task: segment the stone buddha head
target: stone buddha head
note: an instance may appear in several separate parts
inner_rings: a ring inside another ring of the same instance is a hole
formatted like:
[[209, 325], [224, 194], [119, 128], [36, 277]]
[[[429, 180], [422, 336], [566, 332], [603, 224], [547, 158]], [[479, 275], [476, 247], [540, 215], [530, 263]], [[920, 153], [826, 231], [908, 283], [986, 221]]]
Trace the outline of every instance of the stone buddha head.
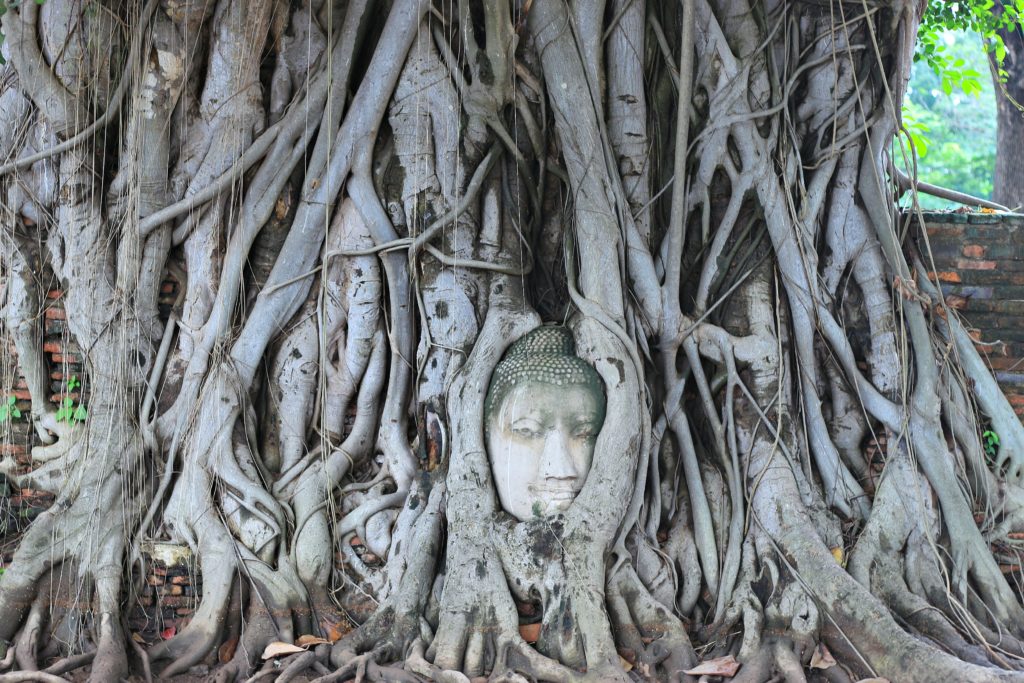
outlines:
[[594, 368], [576, 355], [573, 337], [569, 330], [560, 326], [547, 326], [536, 329], [515, 342], [494, 370], [486, 399], [484, 412], [487, 449], [500, 502], [504, 510], [521, 521], [551, 515], [566, 510], [582, 488], [591, 466], [596, 439], [604, 421], [606, 403], [603, 382]]

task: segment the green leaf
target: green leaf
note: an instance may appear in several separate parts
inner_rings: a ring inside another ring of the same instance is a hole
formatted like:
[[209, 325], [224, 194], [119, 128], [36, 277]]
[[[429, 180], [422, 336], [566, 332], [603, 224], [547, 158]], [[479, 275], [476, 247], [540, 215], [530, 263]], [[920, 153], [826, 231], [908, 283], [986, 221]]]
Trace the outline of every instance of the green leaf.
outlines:
[[907, 133], [914, 148], [915, 153], [919, 159], [925, 157], [927, 154], [928, 149], [927, 140], [923, 135], [912, 133]]
[[83, 405], [79, 405], [75, 410], [72, 419], [78, 422], [84, 422], [87, 418], [87, 409]]
[[21, 412], [16, 405], [17, 398], [13, 395], [8, 395], [0, 404], [0, 423], [7, 422], [21, 417]]
[[982, 435], [983, 449], [986, 455], [990, 457], [995, 457], [998, 452], [998, 448], [1000, 441], [998, 434], [991, 430], [985, 430]]

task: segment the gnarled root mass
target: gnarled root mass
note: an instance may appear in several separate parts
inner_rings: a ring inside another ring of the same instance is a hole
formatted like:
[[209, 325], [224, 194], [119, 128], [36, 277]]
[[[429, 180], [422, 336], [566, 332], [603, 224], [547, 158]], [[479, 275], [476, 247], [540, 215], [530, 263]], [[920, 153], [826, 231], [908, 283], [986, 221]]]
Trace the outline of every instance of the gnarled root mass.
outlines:
[[[33, 463], [0, 462], [9, 480], [55, 494], [55, 504], [30, 525], [0, 580], [0, 680], [50, 680], [87, 665], [94, 681], [164, 677], [212, 664], [216, 680], [598, 680], [680, 680], [736, 668], [734, 680], [1024, 680], [1024, 610], [1018, 585], [1024, 502], [1024, 431], [938, 287], [927, 282], [928, 252], [897, 229], [890, 172], [920, 3], [579, 0], [516, 2], [163, 0], [106, 4], [50, 0], [8, 4], [1, 21], [0, 134], [4, 365], [16, 364], [32, 399]], [[520, 522], [501, 508], [485, 443], [484, 406], [492, 371], [514, 340], [550, 322], [564, 323], [603, 382], [607, 409], [585, 485], [565, 511]], [[142, 546], [153, 540], [189, 547], [202, 574], [202, 599], [191, 618], [159, 643], [139, 643], [125, 627], [130, 601], [149, 572]], [[49, 289], [62, 289], [67, 342], [82, 352], [87, 392], [69, 398], [77, 413], [54, 410], [42, 324]], [[1000, 452], [988, 458], [980, 440], [985, 429], [999, 433]], [[177, 294], [170, 311], [159, 304], [167, 280]]]

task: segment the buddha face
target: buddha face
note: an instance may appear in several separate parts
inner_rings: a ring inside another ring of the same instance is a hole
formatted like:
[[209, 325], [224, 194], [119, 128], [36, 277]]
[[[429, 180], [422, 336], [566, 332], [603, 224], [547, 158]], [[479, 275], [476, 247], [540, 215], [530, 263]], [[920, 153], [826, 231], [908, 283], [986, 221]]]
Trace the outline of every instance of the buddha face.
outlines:
[[583, 384], [554, 385], [535, 381], [526, 381], [511, 389], [487, 421], [487, 444], [493, 474], [502, 508], [521, 521], [550, 515], [567, 509], [581, 489], [590, 470], [595, 444], [604, 416], [603, 393]]

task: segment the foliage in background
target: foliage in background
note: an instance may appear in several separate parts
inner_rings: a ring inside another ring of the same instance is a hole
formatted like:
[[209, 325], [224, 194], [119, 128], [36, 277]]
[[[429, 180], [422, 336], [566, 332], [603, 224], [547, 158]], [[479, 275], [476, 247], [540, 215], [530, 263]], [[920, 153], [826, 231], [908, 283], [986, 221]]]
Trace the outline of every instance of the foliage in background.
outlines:
[[[973, 85], [961, 86], [962, 81], [976, 81], [977, 77], [965, 72], [962, 64], [957, 64], [958, 55], [952, 54], [945, 36], [948, 31], [966, 31], [979, 35], [983, 41], [987, 52], [992, 54], [997, 64], [1001, 64], [1005, 56], [1005, 47], [998, 30], [1020, 26], [1024, 13], [1024, 0], [1002, 0], [998, 4], [993, 0], [929, 0], [919, 30], [915, 61], [923, 61], [941, 78], [949, 80], [950, 85], [970, 90]], [[1006, 74], [1000, 69], [1001, 76]]]
[[[996, 96], [991, 76], [992, 66], [1002, 81], [1007, 75], [1002, 65], [1007, 51], [999, 30], [1020, 29], [1024, 13], [1024, 0], [956, 0], [929, 0], [920, 28], [914, 67], [903, 111], [904, 123], [918, 157], [918, 178], [924, 181], [984, 198], [991, 198], [996, 154]], [[923, 195], [919, 198], [923, 207], [931, 209], [954, 208], [953, 203]]]
[[[938, 37], [942, 45], [941, 57], [949, 68], [938, 72], [927, 58], [915, 62], [903, 110], [904, 123], [916, 151], [918, 179], [983, 198], [991, 198], [996, 152], [996, 111], [994, 86], [988, 72], [987, 55], [978, 33], [946, 31]], [[956, 204], [926, 195], [920, 195], [921, 207], [928, 209], [954, 208]], [[909, 202], [909, 194], [903, 200]]]

